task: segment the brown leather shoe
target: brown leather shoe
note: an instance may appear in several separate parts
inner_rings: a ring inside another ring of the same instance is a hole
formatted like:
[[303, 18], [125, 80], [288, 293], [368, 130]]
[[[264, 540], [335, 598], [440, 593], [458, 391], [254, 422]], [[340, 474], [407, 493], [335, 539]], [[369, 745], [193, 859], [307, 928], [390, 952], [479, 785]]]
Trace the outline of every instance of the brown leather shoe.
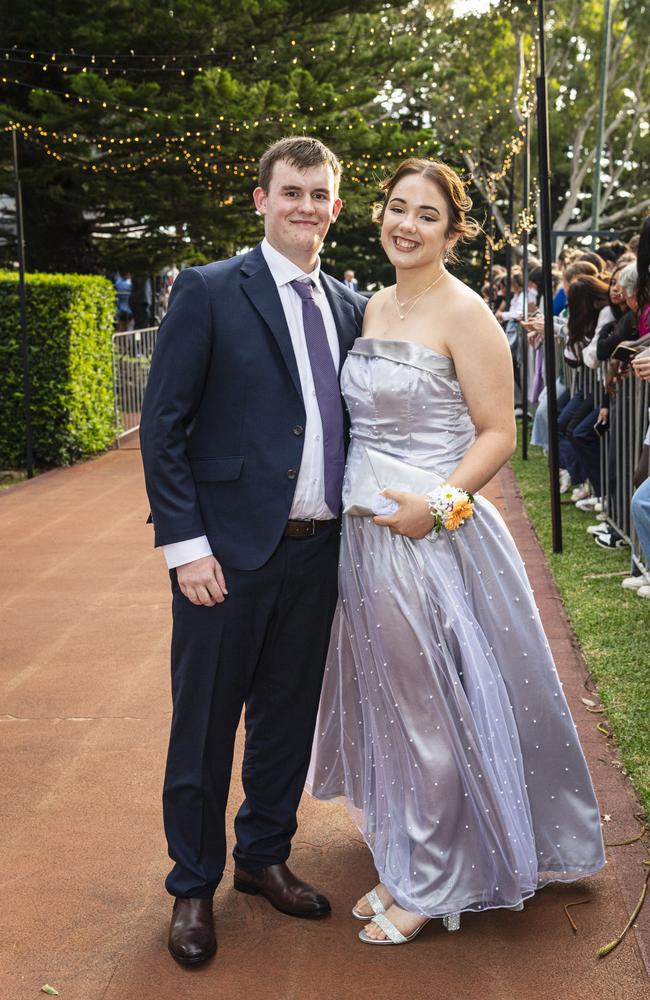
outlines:
[[194, 965], [205, 961], [214, 955], [217, 949], [217, 944], [214, 927], [212, 899], [186, 898], [176, 898], [173, 909], [168, 942], [168, 948], [173, 958], [178, 962], [185, 965]]
[[236, 890], [253, 895], [261, 894], [278, 910], [286, 914], [299, 917], [320, 918], [329, 914], [331, 910], [330, 902], [312, 887], [299, 879], [290, 871], [285, 863], [270, 866], [255, 872], [248, 872], [236, 866], [234, 874], [234, 886]]

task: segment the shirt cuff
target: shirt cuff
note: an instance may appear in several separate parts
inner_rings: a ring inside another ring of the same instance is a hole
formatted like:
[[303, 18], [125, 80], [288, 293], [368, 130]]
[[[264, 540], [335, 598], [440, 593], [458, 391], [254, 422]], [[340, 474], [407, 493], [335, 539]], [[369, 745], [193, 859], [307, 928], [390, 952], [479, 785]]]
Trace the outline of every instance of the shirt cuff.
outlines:
[[166, 562], [169, 569], [174, 568], [213, 554], [207, 536], [200, 536], [194, 538], [162, 546]]

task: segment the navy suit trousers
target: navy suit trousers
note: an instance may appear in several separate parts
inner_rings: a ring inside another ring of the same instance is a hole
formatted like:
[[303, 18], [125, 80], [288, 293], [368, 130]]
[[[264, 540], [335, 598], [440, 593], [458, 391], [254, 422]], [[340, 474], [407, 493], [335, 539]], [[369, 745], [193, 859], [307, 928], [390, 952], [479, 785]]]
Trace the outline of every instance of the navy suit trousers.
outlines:
[[226, 856], [225, 814], [230, 783], [235, 735], [244, 706], [246, 733], [242, 778], [245, 798], [236, 816], [234, 855], [237, 865], [251, 871], [286, 861], [297, 825], [296, 815], [307, 772], [332, 619], [336, 603], [340, 522], [336, 521], [311, 538], [284, 538], [269, 560], [258, 570], [241, 570], [223, 566], [228, 593], [225, 601], [211, 608], [194, 605], [180, 593], [175, 571], [171, 571], [173, 602], [172, 671], [173, 714], [163, 797], [165, 829], [170, 856], [175, 863], [165, 883], [173, 896], [210, 898], [222, 877]]

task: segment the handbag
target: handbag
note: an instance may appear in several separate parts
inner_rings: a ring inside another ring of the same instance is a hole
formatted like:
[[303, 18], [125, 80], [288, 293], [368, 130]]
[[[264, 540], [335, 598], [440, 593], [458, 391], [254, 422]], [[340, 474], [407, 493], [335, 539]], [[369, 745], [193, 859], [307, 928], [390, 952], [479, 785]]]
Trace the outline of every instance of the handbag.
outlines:
[[387, 453], [366, 447], [359, 466], [354, 472], [344, 492], [342, 514], [350, 516], [363, 516], [388, 515], [395, 512], [399, 505], [394, 501], [381, 495], [381, 491], [386, 488], [419, 494], [423, 495], [445, 482], [445, 478], [432, 470], [415, 467]]

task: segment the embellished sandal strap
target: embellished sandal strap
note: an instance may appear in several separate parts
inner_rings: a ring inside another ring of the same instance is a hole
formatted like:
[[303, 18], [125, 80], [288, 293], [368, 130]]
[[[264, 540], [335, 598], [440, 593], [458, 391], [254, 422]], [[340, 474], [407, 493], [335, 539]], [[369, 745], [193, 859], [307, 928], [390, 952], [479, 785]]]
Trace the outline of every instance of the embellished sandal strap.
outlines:
[[375, 889], [373, 889], [366, 894], [366, 899], [372, 910], [375, 915], [379, 915], [385, 913], [385, 908], [380, 899]]
[[384, 914], [378, 914], [373, 917], [371, 922], [375, 923], [386, 935], [394, 944], [406, 943], [407, 939], [393, 924]]

